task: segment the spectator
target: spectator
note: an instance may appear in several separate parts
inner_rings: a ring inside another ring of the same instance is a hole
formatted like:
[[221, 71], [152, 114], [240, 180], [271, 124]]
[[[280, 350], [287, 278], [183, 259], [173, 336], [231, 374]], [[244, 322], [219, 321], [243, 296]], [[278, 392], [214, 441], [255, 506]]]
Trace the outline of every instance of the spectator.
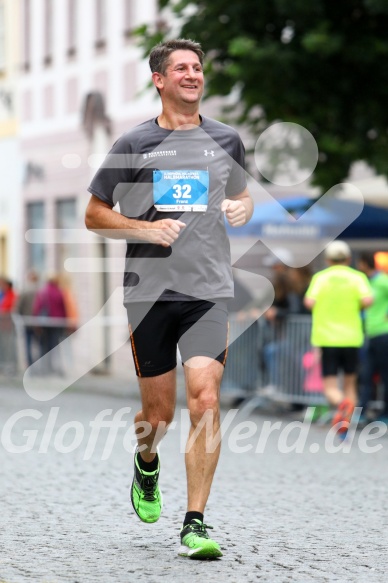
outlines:
[[264, 316], [268, 322], [273, 322], [275, 325], [280, 323], [283, 317], [288, 313], [290, 305], [289, 302], [289, 294], [291, 290], [288, 265], [292, 262], [293, 259], [291, 253], [286, 249], [276, 249], [272, 255], [265, 258], [263, 262], [265, 266], [271, 267], [272, 275], [271, 273], [270, 279], [273, 285], [275, 296], [272, 306], [265, 312]]
[[278, 363], [281, 354], [287, 351], [287, 342], [285, 338], [285, 318], [290, 312], [290, 300], [291, 284], [289, 276], [289, 269], [288, 265], [292, 262], [292, 254], [286, 249], [276, 249], [273, 255], [264, 259], [264, 265], [270, 266], [272, 271], [271, 280], [274, 290], [274, 299], [271, 306], [263, 315], [266, 326], [264, 344], [262, 350], [267, 383], [272, 386], [279, 386], [284, 381], [284, 376], [283, 371], [279, 368]]
[[[281, 354], [284, 371], [282, 377], [282, 385], [291, 393], [301, 386], [304, 390], [313, 391], [313, 386], [322, 386], [322, 379], [318, 376], [321, 385], [317, 384], [317, 374], [320, 370], [319, 351], [310, 352], [310, 313], [304, 304], [304, 296], [310, 284], [312, 276], [311, 268], [307, 265], [302, 267], [294, 268], [289, 268], [288, 273], [289, 288], [288, 297], [288, 312], [287, 316], [299, 316], [288, 322], [286, 334], [288, 336], [286, 345]], [[292, 404], [292, 410], [303, 409], [303, 404]], [[305, 366], [309, 359], [309, 355], [313, 355], [312, 364], [311, 368]], [[297, 342], [295, 342], [295, 333], [298, 329]]]
[[14, 325], [12, 318], [12, 313], [14, 309], [17, 297], [13, 289], [13, 285], [11, 281], [5, 278], [0, 278], [0, 286], [2, 293], [0, 304], [0, 366], [8, 374], [13, 374], [16, 372], [17, 362], [17, 352]]
[[236, 389], [238, 392], [232, 403], [233, 407], [238, 406], [246, 398], [252, 395], [256, 389], [259, 371], [258, 350], [258, 326], [257, 321], [253, 321], [250, 326], [245, 329], [247, 320], [252, 321], [251, 311], [249, 309], [253, 301], [253, 296], [248, 288], [234, 274], [234, 298], [228, 302], [228, 308], [230, 316], [230, 324], [232, 332], [244, 330], [229, 346], [228, 353], [222, 384], [222, 388], [230, 391]]
[[67, 329], [67, 334], [71, 334], [78, 328], [79, 312], [77, 302], [72, 289], [71, 282], [69, 276], [65, 273], [61, 273], [58, 278], [58, 283], [63, 296], [65, 306], [66, 316], [68, 320]]
[[[33, 306], [33, 315], [38, 316], [56, 319], [62, 319], [66, 318], [66, 312], [63, 294], [58, 285], [58, 279], [56, 274], [48, 275], [47, 282], [37, 294]], [[47, 355], [45, 362], [45, 370], [41, 372], [62, 374], [58, 362], [58, 355], [53, 349], [58, 346], [64, 334], [65, 325], [60, 322], [46, 325], [41, 328], [40, 333], [41, 356]]]
[[1, 277], [0, 283], [2, 290], [2, 297], [0, 301], [0, 313], [9, 313], [13, 311], [17, 299], [17, 295], [14, 291], [12, 282], [9, 280]]
[[368, 276], [373, 292], [374, 298], [374, 302], [365, 315], [365, 328], [368, 339], [365, 368], [365, 375], [360, 405], [366, 408], [372, 389], [374, 373], [379, 373], [384, 392], [384, 408], [380, 415], [383, 420], [388, 420], [388, 275], [376, 269], [374, 253], [365, 252], [360, 255], [358, 263], [358, 268]]
[[[59, 286], [63, 295], [67, 320], [66, 328], [64, 331], [64, 335], [66, 338], [70, 336], [78, 329], [79, 323], [79, 314], [78, 305], [72, 287], [70, 278], [67, 273], [61, 273], [59, 276]], [[67, 367], [71, 368], [74, 364], [73, 344], [69, 341], [62, 345], [63, 350], [63, 354]]]
[[4, 282], [4, 278], [0, 276], [0, 305], [4, 295], [4, 288], [3, 290]]
[[305, 267], [294, 268], [290, 268], [288, 272], [288, 282], [289, 287], [288, 298], [288, 303], [289, 313], [294, 314], [309, 314], [309, 310], [304, 306], [304, 297], [311, 281], [312, 275], [311, 270], [309, 266], [303, 266]]
[[[325, 396], [330, 404], [338, 409], [333, 418], [333, 425], [340, 423], [339, 432], [345, 435], [357, 401], [356, 378], [359, 361], [359, 349], [363, 343], [363, 332], [361, 314], [362, 309], [371, 305], [373, 298], [371, 288], [366, 275], [350, 267], [351, 253], [349, 246], [344, 241], [335, 241], [326, 246], [325, 257], [329, 267], [314, 275], [305, 297], [305, 306], [312, 311], [312, 345], [320, 348], [322, 356], [322, 371]], [[338, 374], [341, 370], [344, 374], [344, 395], [340, 390], [338, 382]]]
[[[21, 316], [29, 317], [33, 316], [33, 307], [38, 288], [38, 284], [39, 278], [37, 273], [32, 270], [27, 275], [27, 282], [26, 287], [20, 294], [17, 302], [15, 311]], [[33, 355], [34, 353], [34, 345], [37, 341], [34, 325], [28, 324], [24, 325], [27, 365], [31, 366], [36, 359]]]

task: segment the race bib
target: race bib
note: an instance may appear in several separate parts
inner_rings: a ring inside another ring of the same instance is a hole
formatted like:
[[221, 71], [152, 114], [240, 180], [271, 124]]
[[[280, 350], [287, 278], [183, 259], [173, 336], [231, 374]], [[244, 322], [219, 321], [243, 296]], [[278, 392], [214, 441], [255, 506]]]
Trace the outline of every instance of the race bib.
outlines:
[[209, 175], [208, 171], [200, 170], [155, 170], [153, 173], [153, 193], [154, 205], [157, 210], [162, 212], [181, 211], [206, 212], [208, 204], [209, 182]]

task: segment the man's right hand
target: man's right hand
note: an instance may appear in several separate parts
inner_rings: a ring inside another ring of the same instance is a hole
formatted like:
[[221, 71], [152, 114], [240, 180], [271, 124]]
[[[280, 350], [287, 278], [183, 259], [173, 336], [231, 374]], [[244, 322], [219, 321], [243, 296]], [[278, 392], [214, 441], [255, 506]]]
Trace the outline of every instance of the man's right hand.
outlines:
[[146, 233], [147, 240], [151, 243], [163, 246], [164, 247], [169, 247], [179, 236], [181, 230], [186, 227], [186, 224], [181, 221], [172, 219], [163, 219], [151, 223], [149, 228], [147, 228]]
[[134, 242], [145, 242], [160, 245], [164, 247], [169, 247], [178, 237], [181, 231], [186, 225], [183, 221], [168, 218], [152, 222], [134, 219], [124, 216], [119, 213], [114, 211], [111, 206], [94, 195], [92, 195], [86, 210], [85, 217], [85, 224], [88, 229], [102, 236], [115, 239], [125, 239]]

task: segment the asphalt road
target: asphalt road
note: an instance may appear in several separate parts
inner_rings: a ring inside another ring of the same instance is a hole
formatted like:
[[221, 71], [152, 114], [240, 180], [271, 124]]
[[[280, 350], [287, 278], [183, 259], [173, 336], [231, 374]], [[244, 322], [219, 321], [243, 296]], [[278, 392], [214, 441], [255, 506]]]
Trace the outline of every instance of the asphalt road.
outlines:
[[[291, 420], [270, 418], [255, 413], [243, 427], [237, 415], [227, 429], [227, 410], [223, 412], [225, 432], [222, 452], [205, 518], [214, 528], [213, 535], [223, 548], [224, 558], [211, 562], [200, 562], [178, 557], [179, 531], [185, 510], [185, 474], [182, 447], [188, 428], [186, 412], [176, 411], [177, 425], [166, 435], [161, 448], [162, 463], [161, 484], [164, 497], [164, 509], [160, 521], [152, 526], [141, 523], [134, 514], [129, 499], [129, 487], [132, 479], [133, 415], [138, 407], [137, 400], [98, 394], [67, 393], [45, 403], [28, 398], [22, 389], [2, 387], [0, 391], [1, 442], [0, 447], [1, 476], [0, 487], [0, 583], [45, 583], [212, 582], [360, 582], [386, 581], [388, 572], [387, 546], [388, 538], [388, 433], [372, 440], [364, 433], [356, 432], [352, 444], [328, 440], [328, 429], [312, 426], [301, 440], [301, 427], [286, 425]], [[115, 416], [113, 426], [98, 429], [99, 418], [109, 422]]]

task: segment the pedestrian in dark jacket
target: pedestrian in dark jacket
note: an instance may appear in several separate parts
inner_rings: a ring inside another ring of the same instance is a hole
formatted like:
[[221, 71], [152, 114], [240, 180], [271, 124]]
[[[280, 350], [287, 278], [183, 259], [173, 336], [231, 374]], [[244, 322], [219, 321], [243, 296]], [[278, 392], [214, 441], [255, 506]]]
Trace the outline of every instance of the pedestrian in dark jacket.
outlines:
[[33, 315], [45, 318], [40, 329], [40, 336], [41, 356], [47, 355], [43, 362], [42, 372], [62, 374], [61, 368], [59, 362], [59, 350], [54, 351], [60, 342], [64, 334], [66, 313], [65, 304], [63, 294], [58, 284], [58, 277], [54, 274], [47, 276], [47, 282], [37, 294], [33, 306]]

